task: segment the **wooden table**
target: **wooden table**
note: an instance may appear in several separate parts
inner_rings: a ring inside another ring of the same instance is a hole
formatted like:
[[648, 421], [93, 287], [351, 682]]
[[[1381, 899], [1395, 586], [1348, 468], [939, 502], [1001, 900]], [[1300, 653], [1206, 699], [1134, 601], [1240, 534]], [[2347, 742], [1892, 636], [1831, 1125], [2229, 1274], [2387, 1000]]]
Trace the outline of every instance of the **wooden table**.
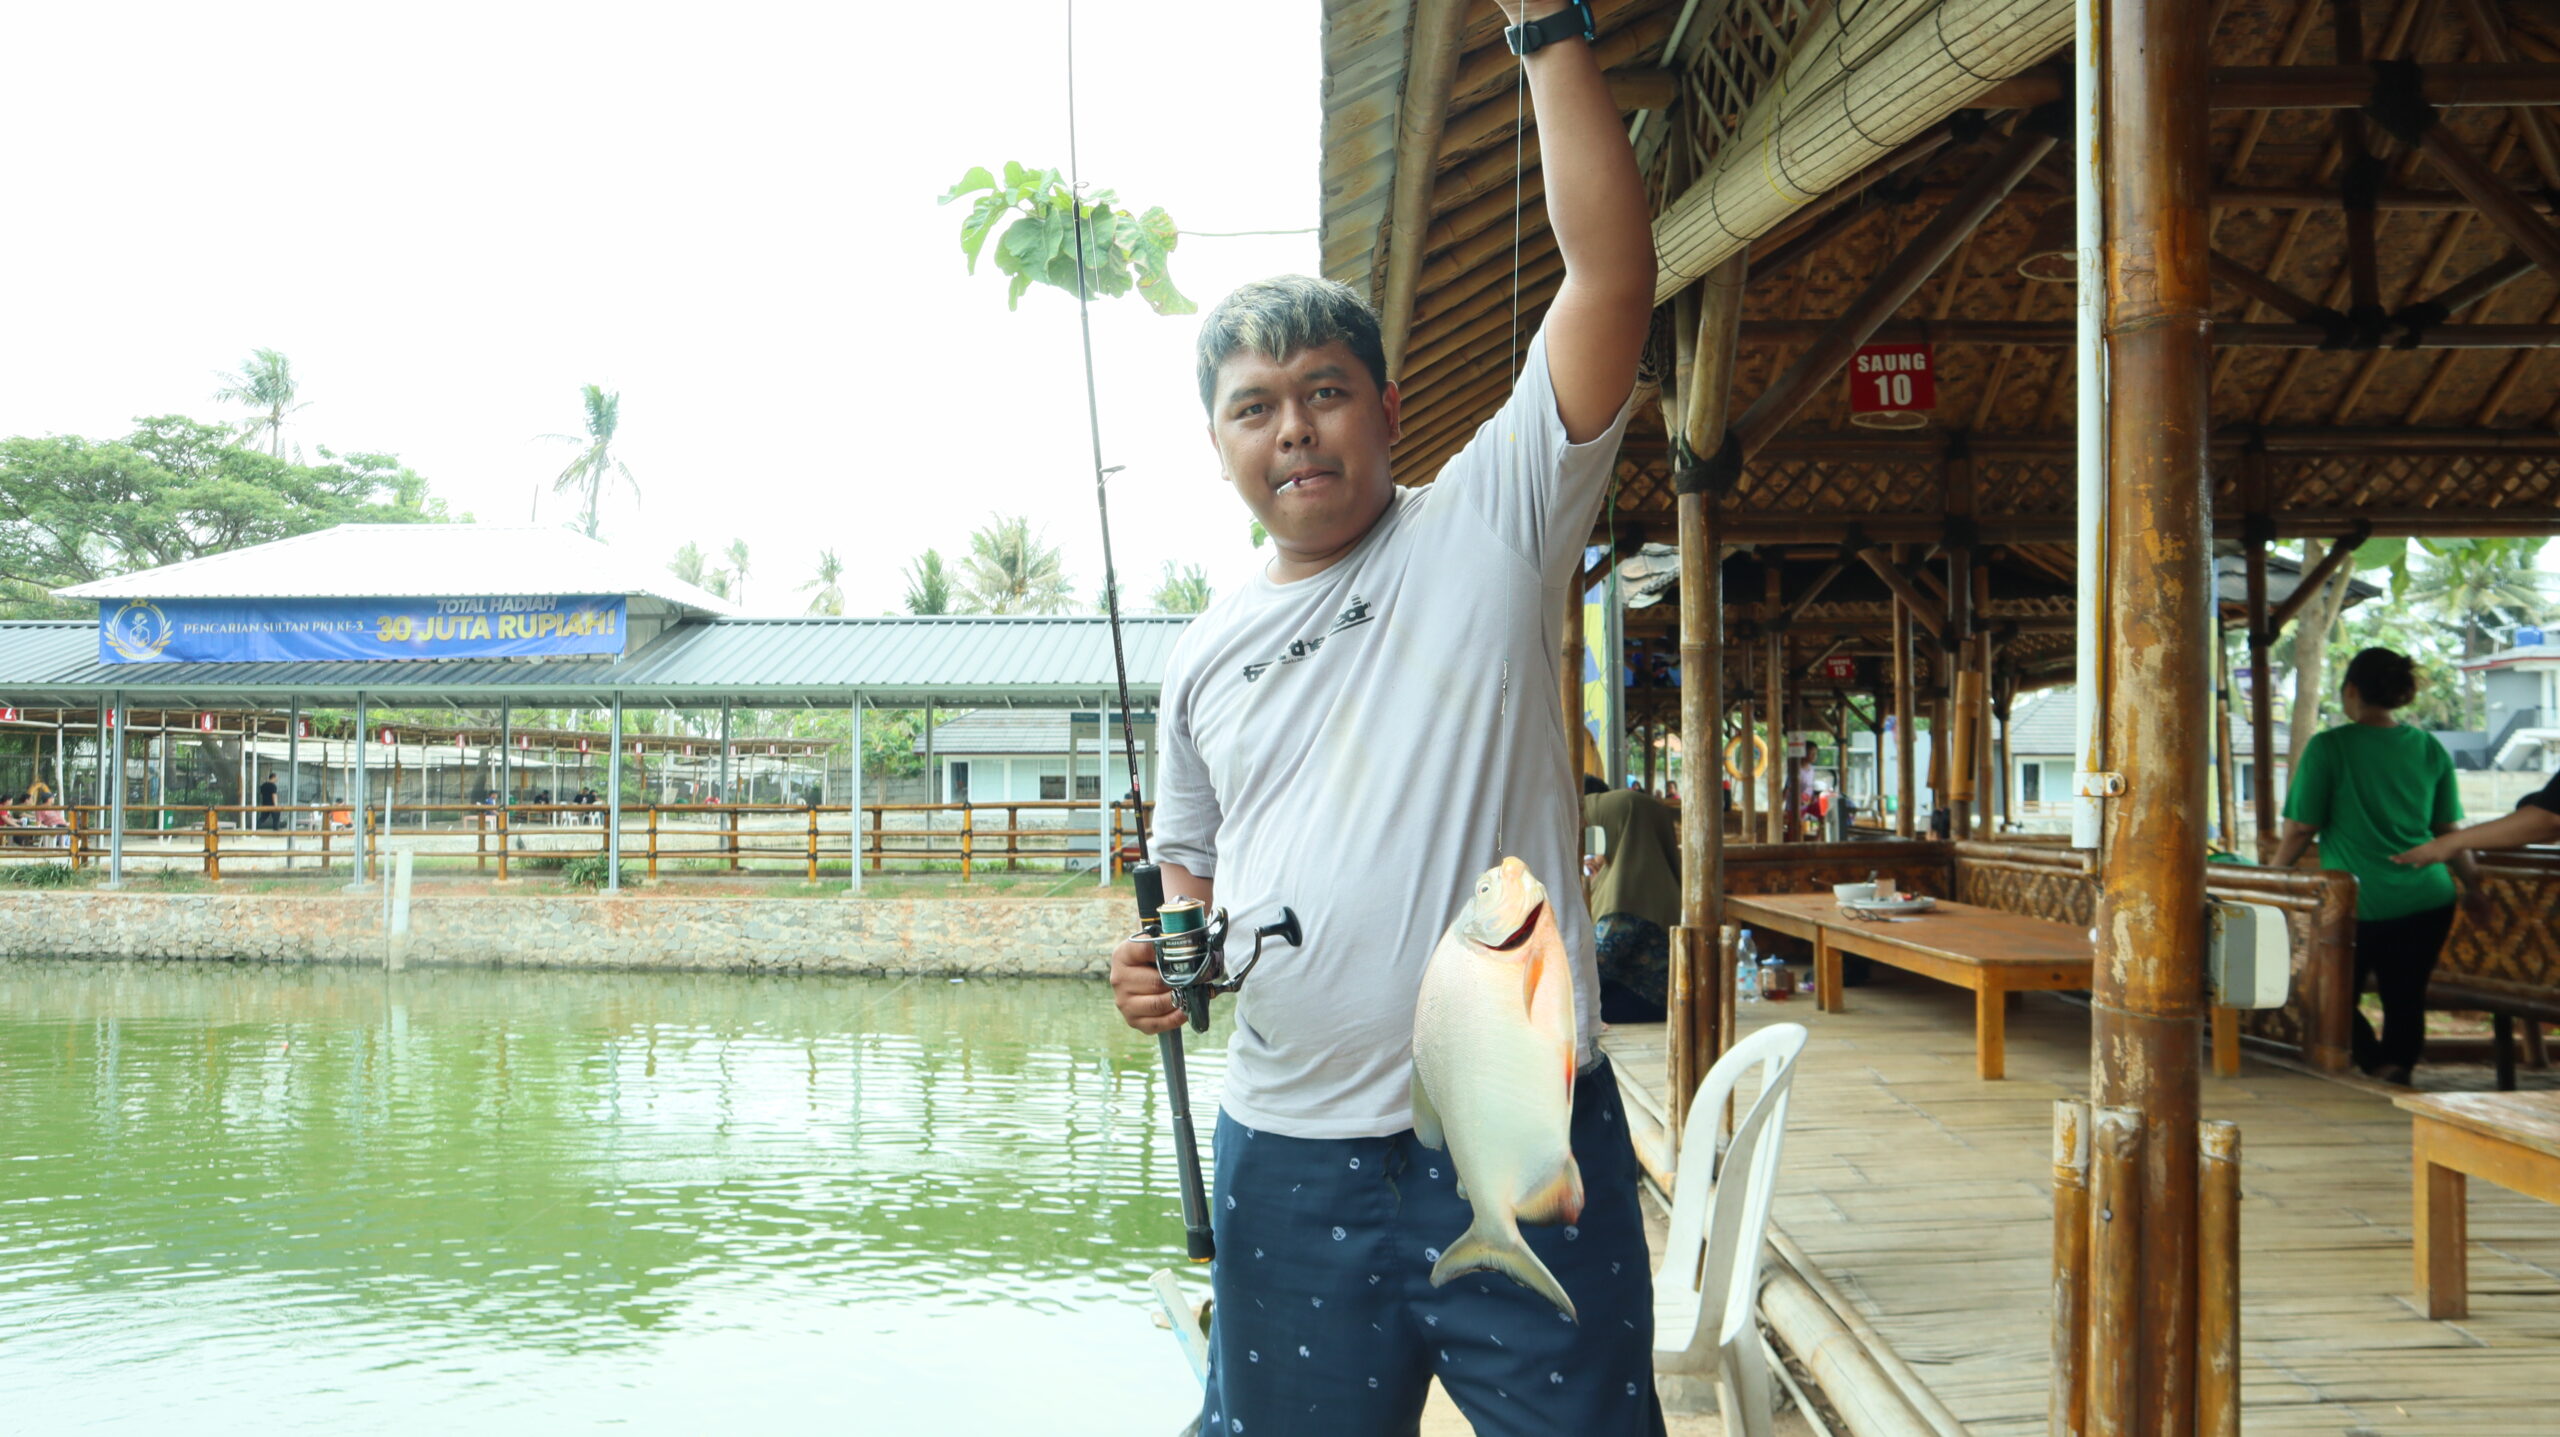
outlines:
[[1824, 1012], [1843, 1011], [1840, 955], [1856, 954], [1975, 992], [1977, 1072], [1986, 1081], [2004, 1077], [2005, 996], [2014, 992], [2088, 989], [2092, 982], [2092, 945], [2085, 929], [1948, 900], [1906, 921], [1875, 922], [1852, 919], [1827, 894], [1730, 896], [1725, 903], [1727, 923], [1765, 928], [1806, 940], [1815, 947], [1815, 1001]]
[[2546, 1202], [2560, 1204], [2560, 1091], [2409, 1094], [2395, 1097], [2395, 1103], [2412, 1114], [2413, 1229], [2416, 1285], [2427, 1316], [2433, 1320], [2467, 1317], [2467, 1181], [2474, 1175]]

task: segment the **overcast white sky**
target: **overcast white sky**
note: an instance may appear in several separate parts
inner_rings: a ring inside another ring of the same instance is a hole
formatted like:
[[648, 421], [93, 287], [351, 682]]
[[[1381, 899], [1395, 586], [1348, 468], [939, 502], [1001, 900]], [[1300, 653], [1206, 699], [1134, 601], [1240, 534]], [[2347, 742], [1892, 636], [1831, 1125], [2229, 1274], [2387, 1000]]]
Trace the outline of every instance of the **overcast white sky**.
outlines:
[[[751, 545], [750, 610], [797, 613], [821, 546], [840, 551], [852, 612], [896, 607], [904, 562], [930, 545], [951, 557], [990, 512], [1024, 513], [1065, 551], [1080, 602], [1099, 590], [1100, 561], [1073, 299], [1040, 286], [1010, 315], [993, 268], [966, 276], [956, 242], [961, 209], [934, 200], [972, 164], [1067, 165], [1063, 0], [996, 0], [963, 13], [936, 6], [456, 4], [422, 8], [280, 4], [250, 14], [197, 4], [0, 6], [0, 50], [21, 58], [0, 98], [18, 214], [0, 239], [10, 297], [0, 312], [0, 434], [123, 435], [141, 414], [226, 418], [217, 377], [263, 345], [286, 353], [309, 403], [287, 436], [305, 447], [396, 452], [460, 512], [517, 524], [570, 451], [534, 436], [580, 428], [579, 386], [593, 381], [622, 394], [620, 452], [643, 486], [643, 502], [608, 508], [607, 537], [662, 560], [684, 541]], [[1316, 223], [1318, 147], [1318, 6], [1081, 1], [1077, 74], [1084, 176], [1198, 230], [1293, 229]], [[1190, 369], [1195, 317], [1159, 318], [1133, 298], [1095, 306], [1102, 418], [1122, 579], [1143, 596], [1168, 557], [1205, 561], [1222, 593], [1255, 571], [1242, 503], [1218, 481]], [[1204, 308], [1239, 281], [1316, 266], [1313, 236], [1186, 241], [1175, 278]]]

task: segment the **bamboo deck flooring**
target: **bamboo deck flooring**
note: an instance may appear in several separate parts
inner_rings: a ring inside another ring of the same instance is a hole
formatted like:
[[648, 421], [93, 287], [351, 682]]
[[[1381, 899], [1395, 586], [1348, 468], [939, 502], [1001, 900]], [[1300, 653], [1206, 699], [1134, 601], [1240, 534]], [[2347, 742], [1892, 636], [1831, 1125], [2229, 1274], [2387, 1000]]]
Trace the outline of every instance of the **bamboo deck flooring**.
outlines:
[[[1972, 1432], [2022, 1436], [2046, 1431], [2051, 1233], [2051, 1100], [2087, 1092], [2088, 1012], [2054, 995], [2023, 995], [2009, 1017], [2008, 1079], [1987, 1083], [1973, 1077], [1972, 995], [1925, 979], [1879, 971], [1872, 985], [1848, 990], [1848, 1012], [1822, 1015], [1806, 999], [1746, 1007], [1743, 1026], [1796, 1020], [1813, 1033], [1798, 1070], [1775, 1220]], [[2409, 1121], [2379, 1085], [2315, 1077], [2251, 1057], [2233, 1078], [2204, 1077], [2204, 1116], [2234, 1120], [2242, 1129], [2244, 1422], [2249, 1433], [2521, 1435], [2560, 1433], [2560, 1209], [2478, 1181], [2469, 1190], [2471, 1317], [2429, 1322], [2413, 1299]], [[1662, 1027], [1615, 1028], [1603, 1040], [1622, 1076], [1658, 1103], [1665, 1075]], [[2422, 1086], [2490, 1087], [2486, 1067], [2422, 1070]], [[2553, 1072], [2525, 1072], [2523, 1086], [2554, 1086]]]

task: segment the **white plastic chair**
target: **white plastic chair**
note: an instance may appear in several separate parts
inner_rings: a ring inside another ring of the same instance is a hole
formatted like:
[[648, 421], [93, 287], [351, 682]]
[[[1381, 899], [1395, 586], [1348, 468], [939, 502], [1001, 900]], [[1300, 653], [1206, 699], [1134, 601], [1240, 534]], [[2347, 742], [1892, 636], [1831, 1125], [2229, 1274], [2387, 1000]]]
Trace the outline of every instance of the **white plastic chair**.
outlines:
[[[1654, 1281], [1655, 1365], [1657, 1372], [1714, 1375], [1727, 1437], [1770, 1437], [1774, 1404], [1765, 1359], [1754, 1317], [1758, 1270], [1783, 1142], [1794, 1064], [1809, 1035], [1803, 1025], [1777, 1022], [1750, 1033], [1712, 1067], [1688, 1109], [1664, 1259]], [[1719, 1155], [1716, 1134], [1725, 1105], [1743, 1076], [1757, 1067], [1762, 1089], [1737, 1124], [1730, 1144]]]

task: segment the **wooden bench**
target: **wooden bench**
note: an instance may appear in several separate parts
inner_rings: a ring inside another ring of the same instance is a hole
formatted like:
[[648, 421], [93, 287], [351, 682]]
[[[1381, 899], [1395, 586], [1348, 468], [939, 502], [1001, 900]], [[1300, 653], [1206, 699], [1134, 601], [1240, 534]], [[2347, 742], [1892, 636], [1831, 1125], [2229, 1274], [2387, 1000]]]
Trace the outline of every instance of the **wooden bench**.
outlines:
[[1854, 954], [1967, 989], [1975, 994], [1977, 1073], [1984, 1080], [2001, 1079], [2005, 1071], [2005, 1007], [2008, 993], [2082, 990], [2092, 986], [2092, 946], [2085, 929], [1948, 900], [1906, 921], [1870, 922], [1848, 918], [1829, 894], [1728, 897], [1726, 922], [1761, 927], [1807, 940], [1815, 950], [1815, 1001], [1824, 1012], [1844, 1011], [1840, 955]]
[[2412, 1114], [2413, 1234], [2416, 1284], [2421, 1302], [2430, 1320], [2467, 1317], [2467, 1181], [2473, 1175], [2547, 1202], [2560, 1204], [2560, 1091], [2414, 1094], [2396, 1096], [2394, 1102]]

